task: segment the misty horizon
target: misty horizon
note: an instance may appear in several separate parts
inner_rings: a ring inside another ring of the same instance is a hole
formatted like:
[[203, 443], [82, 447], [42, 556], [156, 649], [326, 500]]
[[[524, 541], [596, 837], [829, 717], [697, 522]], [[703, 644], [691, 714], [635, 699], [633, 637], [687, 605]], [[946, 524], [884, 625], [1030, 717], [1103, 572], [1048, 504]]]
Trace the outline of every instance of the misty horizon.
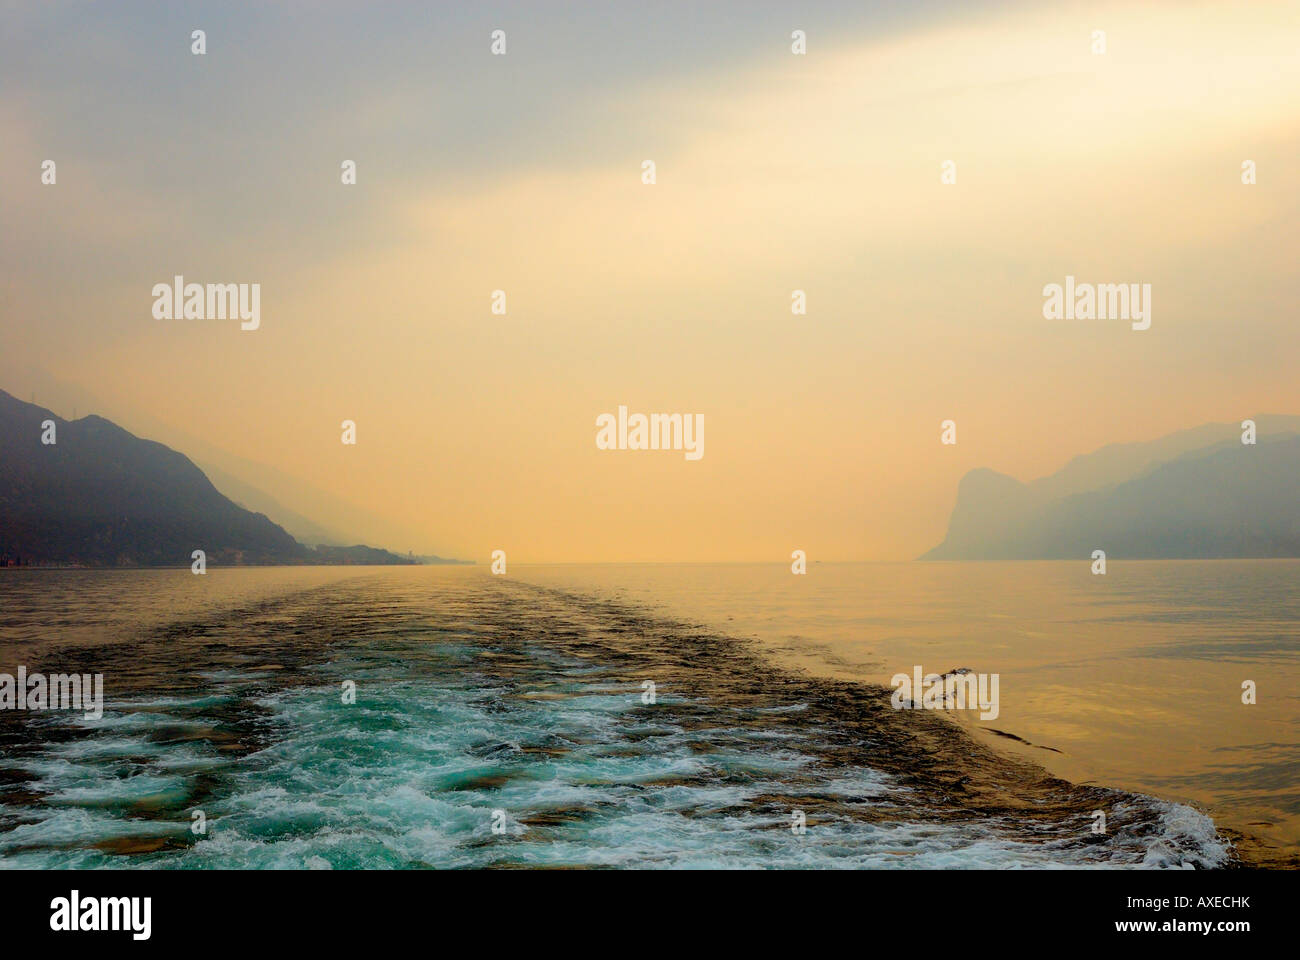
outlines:
[[[1296, 29], [1276, 5], [1205, 4], [1193, 20], [1164, 5], [1103, 4], [1086, 9], [931, 3], [885, 8], [813, 4], [803, 13], [804, 53], [792, 56], [788, 11], [761, 3], [741, 19], [711, 8], [679, 30], [637, 6], [574, 12], [563, 24], [526, 5], [506, 6], [516, 32], [507, 57], [485, 53], [500, 10], [423, 11], [398, 5], [366, 16], [334, 3], [303, 19], [282, 8], [206, 11], [205, 54], [190, 52], [193, 13], [129, 4], [84, 9], [76, 20], [18, 8], [0, 46], [7, 79], [0, 96], [3, 253], [10, 270], [0, 335], [0, 381], [17, 396], [102, 415], [288, 505], [330, 534], [465, 558], [507, 544], [520, 560], [742, 560], [786, 555], [796, 546], [821, 559], [911, 559], [943, 540], [960, 477], [982, 466], [1025, 480], [1050, 475], [1081, 453], [1271, 411], [1298, 414], [1295, 231], [1300, 195], [1287, 171], [1300, 146]], [[618, 408], [703, 416], [708, 450], [700, 461], [597, 448], [593, 418]], [[155, 315], [156, 299], [179, 278], [205, 287], [202, 308], [182, 289]], [[209, 304], [208, 285], [242, 285], [246, 299]], [[959, 442], [940, 444], [940, 424], [957, 422]], [[339, 444], [341, 422], [356, 424], [356, 445]], [[1090, 33], [1104, 24], [1108, 43], [1100, 56]]]

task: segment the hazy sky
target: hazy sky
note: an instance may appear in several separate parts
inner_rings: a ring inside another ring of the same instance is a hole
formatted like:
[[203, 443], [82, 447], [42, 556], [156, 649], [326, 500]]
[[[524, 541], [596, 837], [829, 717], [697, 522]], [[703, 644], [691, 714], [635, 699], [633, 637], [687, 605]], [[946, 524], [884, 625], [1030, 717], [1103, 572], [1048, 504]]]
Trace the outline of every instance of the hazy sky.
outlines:
[[[1299, 413], [1300, 3], [961, 4], [941, 4], [501, 4], [457, 10], [383, 4], [5, 4], [0, 21], [0, 387], [69, 415], [93, 412], [229, 470], [319, 520], [383, 546], [484, 560], [498, 547], [514, 560], [740, 560], [912, 558], [942, 539], [960, 475], [979, 465], [1031, 480], [1098, 446], [1266, 412]], [[704, 415], [706, 455], [597, 450], [595, 418], [618, 408]], [[261, 329], [221, 320], [154, 320], [151, 288], [181, 273], [190, 281], [261, 283]], [[1152, 284], [1152, 328], [1135, 332], [1125, 320], [1044, 320], [1042, 288], [1070, 274], [1085, 282]], [[506, 30], [507, 55], [490, 55], [491, 30]], [[341, 420], [357, 421], [358, 445], [340, 443]], [[793, 289], [807, 290], [807, 316], [790, 314]], [[943, 419], [957, 421], [958, 444], [939, 444]], [[357, 161], [357, 185], [340, 184], [341, 161]], [[191, 30], [206, 30], [207, 54], [191, 55]], [[507, 291], [507, 315], [490, 314], [494, 289]], [[794, 29], [807, 31], [807, 55], [790, 53]], [[41, 185], [43, 160], [57, 162], [57, 185]], [[1258, 184], [1241, 184], [1242, 161], [1256, 161]], [[642, 184], [642, 161], [656, 163], [657, 184]], [[946, 160], [956, 163], [957, 184], [940, 183]], [[1093, 30], [1106, 31], [1106, 53], [1093, 54]]]

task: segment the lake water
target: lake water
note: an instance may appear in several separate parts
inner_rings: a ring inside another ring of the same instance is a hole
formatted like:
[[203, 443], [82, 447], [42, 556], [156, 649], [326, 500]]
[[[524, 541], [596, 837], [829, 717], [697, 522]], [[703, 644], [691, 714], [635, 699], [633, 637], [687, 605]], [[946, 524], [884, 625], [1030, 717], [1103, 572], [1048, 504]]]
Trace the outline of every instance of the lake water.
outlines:
[[[187, 571], [0, 570], [0, 670], [104, 673], [106, 708], [100, 720], [69, 712], [0, 711], [0, 865], [214, 867], [625, 866], [1217, 866], [1230, 860], [1294, 866], [1300, 839], [1296, 561], [1111, 563], [1107, 576], [1091, 577], [1087, 564], [812, 564], [804, 577], [780, 565], [513, 566], [504, 578], [479, 567], [210, 569], [202, 578]], [[968, 711], [897, 711], [890, 706], [889, 676], [919, 666], [928, 674], [960, 667], [1000, 675], [998, 719], [980, 722]], [[1241, 704], [1242, 681], [1257, 683], [1257, 704]], [[1098, 809], [1106, 815], [1106, 833], [1092, 832]]]

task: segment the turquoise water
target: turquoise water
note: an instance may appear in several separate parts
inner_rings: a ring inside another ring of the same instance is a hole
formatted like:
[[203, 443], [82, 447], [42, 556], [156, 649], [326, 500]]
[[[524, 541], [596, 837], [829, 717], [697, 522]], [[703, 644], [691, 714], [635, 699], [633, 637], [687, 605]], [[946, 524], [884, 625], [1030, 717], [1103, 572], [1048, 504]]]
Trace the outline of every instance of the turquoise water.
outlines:
[[[290, 583], [263, 594], [231, 587], [225, 609], [208, 593], [202, 603], [129, 627], [131, 613], [97, 612], [115, 624], [113, 644], [62, 646], [43, 652], [49, 667], [102, 671], [109, 696], [102, 720], [61, 713], [6, 715], [0, 723], [0, 864], [11, 867], [357, 868], [362, 867], [1026, 867], [1060, 865], [1212, 866], [1226, 863], [1230, 850], [1208, 817], [1186, 806], [1099, 787], [1074, 787], [1032, 766], [995, 755], [940, 718], [892, 711], [884, 692], [778, 671], [745, 643], [633, 607], [470, 572], [420, 570], [337, 575], [326, 585]], [[110, 582], [123, 608], [194, 584], [155, 573]], [[1106, 810], [1110, 830], [1100, 838], [1090, 832], [1093, 809]], [[33, 581], [9, 589], [10, 616]], [[641, 700], [646, 680], [656, 683], [656, 703]], [[356, 703], [344, 703], [343, 682], [356, 685]], [[193, 832], [195, 810], [206, 818], [206, 833]], [[805, 832], [791, 830], [795, 811], [803, 811]]]

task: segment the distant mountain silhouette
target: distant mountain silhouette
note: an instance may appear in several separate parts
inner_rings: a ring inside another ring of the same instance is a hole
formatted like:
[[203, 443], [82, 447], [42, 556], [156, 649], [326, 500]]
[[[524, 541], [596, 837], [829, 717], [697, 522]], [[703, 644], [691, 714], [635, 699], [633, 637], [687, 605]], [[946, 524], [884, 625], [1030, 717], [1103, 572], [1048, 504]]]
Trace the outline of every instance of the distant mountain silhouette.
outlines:
[[1243, 446], [1237, 425], [1210, 425], [1174, 434], [1149, 443], [1113, 445], [1075, 459], [1058, 473], [1028, 484], [987, 469], [972, 470], [962, 478], [945, 541], [922, 556], [922, 560], [1013, 560], [1087, 558], [1095, 548], [1105, 550], [1108, 557], [1152, 558], [1300, 557], [1300, 417], [1257, 417], [1258, 443]]
[[[161, 444], [138, 438], [107, 420], [94, 415], [73, 421], [64, 420], [46, 409], [19, 400], [0, 389], [0, 562], [83, 564], [90, 566], [155, 566], [190, 565], [193, 550], [202, 549], [211, 564], [234, 564], [362, 562], [405, 563], [407, 559], [365, 547], [345, 548], [324, 556], [306, 548], [264, 515], [245, 510], [221, 494], [187, 457]], [[43, 422], [55, 423], [56, 443], [42, 444]]]
[[372, 565], [415, 564], [419, 562], [413, 557], [403, 557], [382, 549], [361, 545], [343, 546], [320, 544], [315, 549], [313, 562], [328, 564], [353, 564]]
[[220, 492], [245, 509], [271, 517], [299, 542], [308, 545], [316, 544], [334, 546], [345, 546], [349, 539], [345, 534], [319, 524], [296, 510], [289, 508], [280, 500], [266, 493], [262, 489], [242, 480], [210, 462], [195, 460], [196, 464]]

